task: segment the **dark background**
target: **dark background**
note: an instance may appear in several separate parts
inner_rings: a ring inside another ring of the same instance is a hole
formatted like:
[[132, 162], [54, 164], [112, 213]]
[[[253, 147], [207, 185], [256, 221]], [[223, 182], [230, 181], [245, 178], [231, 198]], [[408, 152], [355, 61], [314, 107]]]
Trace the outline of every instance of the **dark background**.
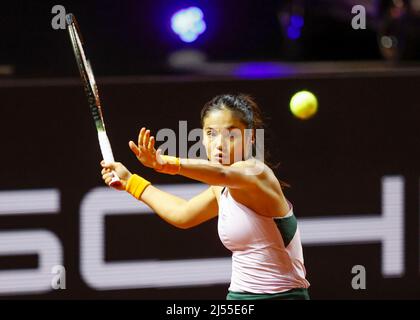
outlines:
[[[54, 30], [50, 23], [54, 16], [51, 12], [53, 5], [61, 5], [76, 15], [87, 43], [87, 48], [97, 75], [137, 74], [171, 74], [181, 72], [168, 66], [167, 60], [171, 53], [184, 49], [194, 49], [204, 53], [209, 61], [247, 61], [251, 60], [314, 61], [383, 60], [378, 39], [384, 34], [398, 38], [398, 60], [411, 61], [419, 60], [419, 12], [410, 9], [410, 1], [398, 1], [405, 4], [406, 8], [399, 16], [391, 16], [391, 11], [395, 6], [392, 1], [314, 0], [297, 1], [273, 0], [237, 0], [193, 1], [135, 0], [114, 1], [110, 0], [75, 1], [39, 1], [17, 0], [1, 4], [0, 27], [1, 42], [0, 47], [0, 64], [10, 64], [14, 66], [16, 76], [68, 76], [74, 73], [74, 66], [64, 62], [72, 55], [68, 41], [60, 35], [64, 30]], [[205, 15], [207, 30], [192, 44], [183, 43], [170, 29], [170, 17], [175, 11], [193, 5], [200, 7]], [[305, 19], [299, 39], [291, 40], [287, 37], [288, 15], [299, 14]], [[365, 5], [367, 17], [366, 29], [354, 30], [351, 26], [353, 5]]]

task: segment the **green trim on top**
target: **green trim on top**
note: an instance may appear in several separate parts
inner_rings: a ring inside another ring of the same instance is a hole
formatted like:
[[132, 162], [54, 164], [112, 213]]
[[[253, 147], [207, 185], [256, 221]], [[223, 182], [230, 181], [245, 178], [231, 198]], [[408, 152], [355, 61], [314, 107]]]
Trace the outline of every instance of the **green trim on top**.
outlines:
[[259, 294], [249, 293], [235, 292], [229, 291], [226, 297], [227, 300], [310, 300], [308, 289], [304, 288], [295, 288], [284, 292], [272, 294]]
[[286, 218], [274, 219], [274, 221], [282, 237], [285, 247], [287, 247], [293, 238], [296, 232], [297, 228], [297, 221], [296, 217], [293, 215], [291, 216]]

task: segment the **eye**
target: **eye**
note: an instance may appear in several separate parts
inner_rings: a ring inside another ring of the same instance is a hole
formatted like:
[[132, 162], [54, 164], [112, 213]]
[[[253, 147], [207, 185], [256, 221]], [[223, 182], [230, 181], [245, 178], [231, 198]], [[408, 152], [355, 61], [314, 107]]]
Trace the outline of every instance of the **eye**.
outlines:
[[212, 136], [213, 138], [216, 134], [217, 133], [213, 130], [207, 130], [206, 135], [208, 136]]

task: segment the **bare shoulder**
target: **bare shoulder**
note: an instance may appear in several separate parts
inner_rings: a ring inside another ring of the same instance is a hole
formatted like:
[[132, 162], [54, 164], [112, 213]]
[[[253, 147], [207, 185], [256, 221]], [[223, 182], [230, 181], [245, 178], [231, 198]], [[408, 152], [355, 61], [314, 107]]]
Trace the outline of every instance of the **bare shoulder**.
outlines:
[[290, 210], [279, 180], [271, 168], [263, 162], [257, 160], [249, 161], [247, 160], [240, 164], [235, 163], [234, 165], [245, 168], [249, 167], [256, 171], [253, 181], [254, 185], [251, 193], [250, 190], [238, 189], [229, 189], [230, 193], [235, 200], [247, 206], [262, 216], [273, 217], [280, 217], [286, 215]]
[[244, 173], [254, 178], [254, 182], [258, 182], [258, 184], [262, 183], [263, 184], [270, 184], [272, 187], [276, 185], [280, 187], [280, 183], [272, 169], [268, 165], [261, 161], [257, 159], [248, 159], [248, 160], [236, 162], [230, 166], [239, 170], [243, 170]]
[[279, 180], [273, 171], [268, 165], [261, 161], [257, 159], [247, 159], [249, 160], [236, 162], [231, 166], [245, 170], [245, 174], [252, 176], [254, 190], [259, 188], [259, 191], [271, 192], [277, 195], [282, 195], [282, 190], [281, 185]]
[[239, 170], [246, 175], [248, 175], [255, 178], [262, 179], [266, 178], [270, 176], [274, 176], [272, 170], [263, 162], [257, 159], [253, 158], [242, 161], [239, 161], [232, 164], [230, 167]]

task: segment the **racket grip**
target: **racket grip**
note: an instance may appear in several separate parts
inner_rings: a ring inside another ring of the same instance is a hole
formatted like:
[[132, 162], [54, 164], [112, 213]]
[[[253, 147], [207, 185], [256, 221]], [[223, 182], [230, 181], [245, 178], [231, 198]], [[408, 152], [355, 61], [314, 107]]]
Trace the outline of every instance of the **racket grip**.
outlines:
[[118, 176], [115, 171], [112, 171], [113, 177], [110, 183], [109, 184], [110, 186], [114, 186], [121, 185], [121, 182]]
[[[111, 146], [109, 140], [105, 131], [98, 131], [98, 138], [101, 151], [102, 155], [103, 158], [106, 163], [114, 162], [114, 159]], [[112, 170], [113, 177], [109, 185], [111, 186], [115, 186], [119, 184], [121, 184], [120, 180], [116, 172]]]

